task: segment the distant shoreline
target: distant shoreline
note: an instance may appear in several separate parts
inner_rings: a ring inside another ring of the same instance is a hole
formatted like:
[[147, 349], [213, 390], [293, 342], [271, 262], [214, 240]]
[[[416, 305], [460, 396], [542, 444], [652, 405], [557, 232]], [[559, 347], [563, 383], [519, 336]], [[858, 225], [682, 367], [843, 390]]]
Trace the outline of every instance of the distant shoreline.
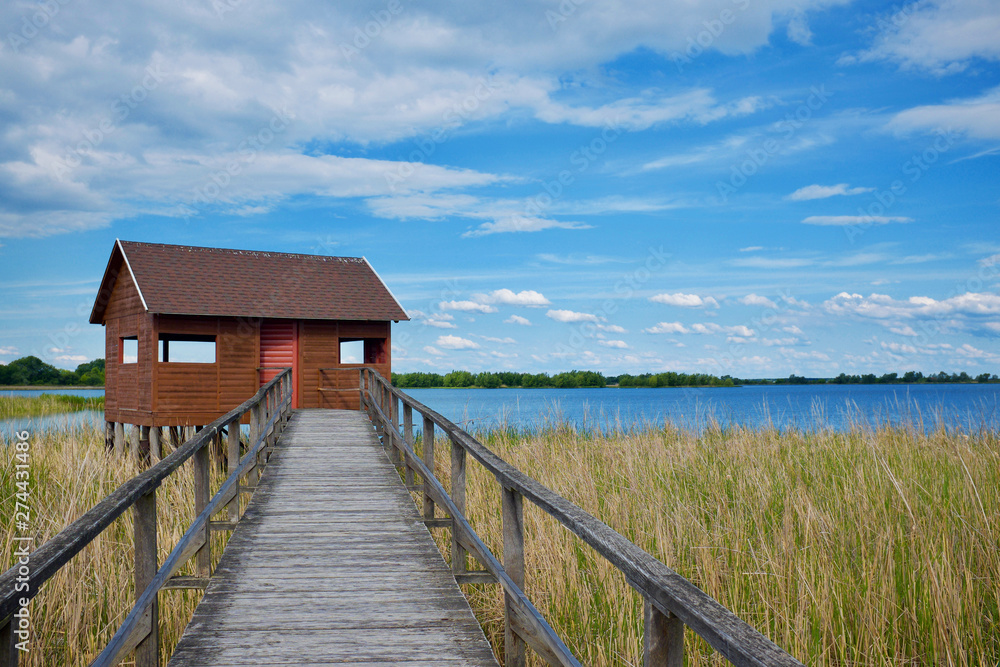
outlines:
[[104, 390], [105, 386], [87, 386], [65, 385], [42, 385], [38, 386], [26, 385], [0, 385], [0, 391], [26, 391], [49, 390]]

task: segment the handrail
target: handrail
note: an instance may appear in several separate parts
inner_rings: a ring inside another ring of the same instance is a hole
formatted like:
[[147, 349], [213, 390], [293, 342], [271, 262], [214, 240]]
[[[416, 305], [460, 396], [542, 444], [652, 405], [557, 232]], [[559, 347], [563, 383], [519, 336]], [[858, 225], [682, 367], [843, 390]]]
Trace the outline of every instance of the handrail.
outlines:
[[[250, 469], [264, 443], [270, 440], [271, 432], [278, 419], [286, 418], [291, 396], [291, 369], [286, 369], [255, 392], [253, 396], [200, 430], [190, 439], [156, 464], [124, 483], [100, 502], [28, 556], [31, 565], [27, 591], [18, 591], [14, 584], [19, 577], [17, 565], [0, 575], [0, 624], [5, 626], [20, 604], [20, 598], [34, 599], [40, 587], [128, 509], [155, 491], [166, 478], [192, 457], [206, 449], [222, 432], [223, 427], [239, 429], [239, 420], [250, 411], [256, 430], [251, 434], [255, 439], [249, 446], [250, 451], [243, 459], [217, 494], [196, 519], [149, 585], [159, 580], [159, 587], [176, 569], [182, 552], [191, 545], [198, 532], [205, 530], [209, 518], [218, 508], [222, 500], [229, 500], [241, 474]], [[146, 608], [137, 613], [133, 612], [125, 619], [130, 628], [120, 642], [121, 628], [112, 640], [112, 644], [121, 648], [134, 628], [134, 617], [142, 616]], [[261, 409], [273, 414], [265, 426], [259, 426], [257, 418]], [[156, 597], [147, 588], [136, 604], [146, 600], [145, 607]], [[110, 644], [95, 664], [112, 664], [117, 657], [117, 651], [111, 655], [111, 661], [100, 662], [111, 647]], [[275, 397], [277, 391], [282, 393], [280, 400]]]
[[[798, 665], [802, 664], [724, 606], [679, 574], [592, 515], [509, 464], [465, 431], [443, 416], [396, 388], [374, 369], [364, 368], [361, 381], [362, 407], [368, 406], [383, 428], [405, 447], [409, 444], [399, 436], [396, 425], [379, 406], [386, 402], [374, 394], [373, 382], [444, 431], [452, 443], [467, 452], [492, 474], [503, 488], [526, 498], [580, 538], [625, 575], [627, 582], [646, 599], [646, 655], [654, 654], [671, 664], [681, 664], [683, 653], [683, 626], [672, 622], [675, 618], [690, 628], [730, 662], [737, 665]], [[435, 489], [441, 485], [416, 455], [409, 451], [414, 466], [425, 480], [431, 480]], [[452, 514], [461, 531], [470, 530], [464, 516], [460, 518]], [[658, 630], [668, 633], [670, 637], [650, 636]], [[457, 511], [453, 503], [447, 510]]]
[[266, 443], [268, 432], [292, 400], [289, 393], [267, 423], [261, 429], [259, 434], [247, 453], [203, 510], [197, 516], [170, 553], [111, 640], [95, 661], [91, 663], [91, 667], [113, 667], [120, 652], [142, 616], [166, 581], [179, 565], [183, 564], [182, 554], [205, 527], [210, 518], [229, 497], [229, 492], [239, 485], [240, 477], [257, 463], [257, 456]]

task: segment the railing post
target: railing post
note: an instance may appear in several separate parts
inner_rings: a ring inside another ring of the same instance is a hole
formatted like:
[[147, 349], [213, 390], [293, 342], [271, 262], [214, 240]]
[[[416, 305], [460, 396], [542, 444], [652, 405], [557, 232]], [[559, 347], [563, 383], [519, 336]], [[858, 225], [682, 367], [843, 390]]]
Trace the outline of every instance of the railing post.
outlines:
[[[451, 439], [451, 497], [459, 513], [464, 516], [466, 512], [466, 451], [460, 444]], [[457, 517], [453, 517], [452, 528], [451, 563], [453, 575], [466, 574], [467, 569], [465, 548], [460, 543], [457, 531], [458, 522]]]
[[[193, 457], [195, 505], [194, 512], [196, 518], [207, 506], [210, 498], [209, 479], [210, 444], [207, 443], [195, 452]], [[203, 546], [196, 552], [196, 566], [198, 577], [210, 577], [211, 562], [210, 529], [207, 521], [202, 530], [204, 541]]]
[[[503, 549], [503, 561], [504, 569], [516, 585], [523, 591], [525, 584], [524, 540], [523, 519], [523, 498], [519, 491], [502, 487]], [[513, 624], [513, 610], [510, 596], [505, 591], [505, 639], [504, 662], [505, 667], [523, 667], [526, 663], [526, 644], [516, 631]]]
[[682, 621], [672, 614], [662, 614], [648, 599], [644, 601], [644, 648], [643, 663], [645, 667], [682, 667], [684, 655], [684, 626]]
[[[394, 436], [399, 439], [400, 413], [400, 401], [398, 397], [390, 391], [390, 396]], [[414, 470], [404, 452], [404, 447], [400, 444], [399, 449], [405, 472], [405, 483], [409, 488], [415, 485]], [[412, 447], [412, 432], [408, 444]]]
[[14, 626], [16, 621], [12, 616], [0, 625], [0, 667], [17, 667], [19, 659], [19, 652], [16, 647], [16, 636]]
[[[234, 421], [228, 424], [227, 441], [227, 478], [238, 467], [240, 458], [240, 442], [241, 418], [237, 417]], [[237, 491], [232, 499], [228, 504], [228, 516], [230, 521], [235, 523], [239, 519], [240, 497], [237, 480]]]
[[[423, 443], [423, 460], [425, 465], [432, 474], [435, 472], [435, 453], [434, 430], [434, 422], [430, 419], [424, 416], [423, 421], [422, 439]], [[425, 519], [433, 519], [435, 515], [435, 507], [434, 502], [430, 494], [431, 482], [428, 478], [424, 480], [423, 505], [423, 515]]]
[[[134, 568], [135, 594], [137, 599], [143, 593], [155, 575], [158, 568], [157, 557], [157, 523], [156, 492], [155, 488], [147, 494], [139, 498], [134, 505]], [[158, 600], [154, 597], [148, 612], [150, 619], [150, 632], [137, 645], [135, 651], [135, 667], [160, 667], [159, 652]]]
[[[250, 440], [247, 447], [252, 450], [260, 436], [262, 427], [260, 415], [261, 411], [260, 405], [256, 403], [250, 410], [251, 417], [250, 434]], [[254, 459], [254, 464], [247, 472], [247, 486], [255, 486], [259, 475], [259, 459], [255, 454]]]
[[365, 382], [366, 369], [362, 368], [359, 371], [359, 410], [366, 411]]
[[[415, 452], [415, 444], [413, 432], [413, 422], [412, 407], [404, 402], [402, 403], [403, 423], [403, 440], [410, 449]], [[408, 484], [412, 484], [413, 474], [408, 465], [407, 470]], [[398, 406], [398, 400], [394, 395], [393, 403]]]
[[149, 436], [149, 443], [150, 461], [153, 465], [162, 459], [161, 442], [161, 428], [157, 426], [150, 427]]

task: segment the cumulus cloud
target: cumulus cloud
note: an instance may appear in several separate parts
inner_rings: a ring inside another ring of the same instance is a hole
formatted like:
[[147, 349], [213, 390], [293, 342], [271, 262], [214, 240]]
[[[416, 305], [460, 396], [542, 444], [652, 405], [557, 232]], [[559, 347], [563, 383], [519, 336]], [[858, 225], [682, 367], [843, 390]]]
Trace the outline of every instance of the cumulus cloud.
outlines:
[[667, 305], [682, 307], [709, 307], [718, 308], [720, 304], [712, 297], [703, 297], [693, 294], [679, 293], [668, 293], [658, 294], [650, 297], [650, 301]]
[[10, 356], [18, 354], [18, 348], [14, 346], [5, 346], [0, 348], [0, 356]]
[[777, 308], [777, 304], [766, 297], [752, 293], [738, 299], [739, 302], [745, 305], [752, 306], [761, 306], [771, 308]]
[[502, 338], [482, 335], [477, 335], [477, 337], [489, 342], [500, 344], [514, 344], [518, 341], [510, 337], [506, 337]]
[[802, 201], [820, 199], [841, 195], [855, 195], [873, 191], [876, 188], [866, 187], [851, 187], [846, 183], [842, 183], [831, 186], [815, 185], [810, 185], [799, 189], [786, 197], [786, 199], [794, 201]]
[[679, 322], [661, 322], [651, 327], [642, 330], [647, 333], [660, 334], [686, 334], [690, 332], [684, 325]]
[[546, 316], [558, 322], [570, 323], [583, 322], [600, 323], [601, 321], [599, 317], [593, 314], [561, 309], [555, 309], [547, 311]]
[[538, 307], [550, 305], [550, 301], [539, 292], [532, 290], [526, 290], [516, 293], [509, 289], [504, 288], [492, 291], [488, 294], [478, 294], [472, 296], [476, 301], [486, 304], [499, 304], [523, 306]]
[[407, 312], [413, 320], [422, 324], [436, 328], [449, 329], [458, 328], [452, 321], [454, 317], [447, 313], [442, 313], [428, 314], [418, 310], [411, 310]]
[[508, 323], [524, 326], [532, 326], [531, 321], [526, 318], [519, 315], [512, 315], [503, 322]]
[[497, 312], [497, 308], [488, 304], [480, 303], [476, 301], [466, 300], [454, 300], [450, 301], [443, 301], [438, 304], [438, 308], [443, 311], [451, 310], [455, 311], [472, 312], [478, 312], [486, 314]]
[[441, 348], [452, 350], [458, 350], [479, 349], [480, 345], [474, 341], [453, 335], [443, 335], [437, 338], [436, 344]]
[[624, 349], [629, 349], [628, 344], [621, 340], [599, 340], [598, 343], [603, 346], [611, 348]]
[[802, 220], [803, 224], [823, 226], [879, 225], [894, 223], [906, 223], [913, 222], [912, 218], [900, 216], [879, 216], [857, 215], [841, 215], [839, 216], [810, 216]]
[[975, 317], [1000, 315], [1000, 295], [989, 293], [966, 293], [945, 299], [939, 300], [924, 296], [914, 296], [904, 300], [898, 300], [887, 295], [874, 293], [866, 297], [856, 293], [841, 292], [823, 303], [824, 310], [835, 315], [845, 315], [880, 320], [897, 320], [919, 318]]

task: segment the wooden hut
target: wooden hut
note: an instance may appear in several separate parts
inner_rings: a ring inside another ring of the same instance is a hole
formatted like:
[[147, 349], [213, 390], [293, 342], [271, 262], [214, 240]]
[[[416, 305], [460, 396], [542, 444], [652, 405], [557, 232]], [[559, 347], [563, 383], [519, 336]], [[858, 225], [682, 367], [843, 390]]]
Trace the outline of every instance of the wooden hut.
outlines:
[[[365, 258], [318, 256], [119, 241], [115, 242], [89, 322], [106, 327], [106, 371], [105, 416], [110, 432], [122, 433], [121, 424], [149, 427], [205, 425], [247, 399], [282, 368], [293, 367], [294, 407], [358, 408], [357, 366], [371, 365], [388, 378], [391, 371], [391, 324], [409, 317]], [[346, 350], [357, 350], [353, 358], [347, 358]]]

